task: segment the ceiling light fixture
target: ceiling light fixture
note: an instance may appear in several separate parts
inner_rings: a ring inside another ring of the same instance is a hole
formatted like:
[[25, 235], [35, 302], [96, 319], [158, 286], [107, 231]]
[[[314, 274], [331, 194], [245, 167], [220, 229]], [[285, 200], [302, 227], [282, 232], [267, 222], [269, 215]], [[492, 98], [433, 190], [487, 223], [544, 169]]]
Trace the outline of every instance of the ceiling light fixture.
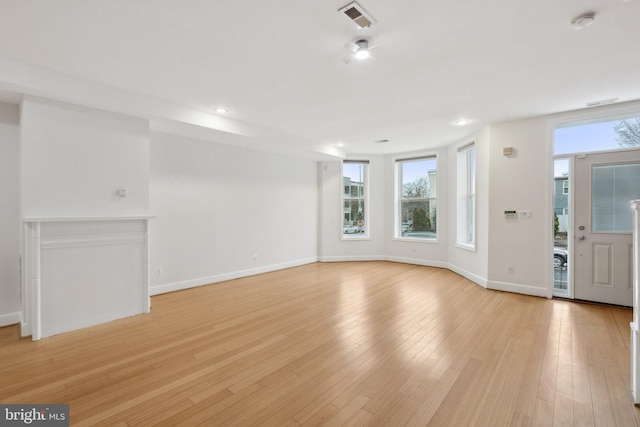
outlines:
[[372, 44], [371, 38], [358, 37], [346, 43], [345, 48], [349, 50], [350, 54], [343, 58], [344, 62], [348, 64], [355, 58], [360, 61], [368, 59], [375, 59], [371, 54], [371, 50], [377, 47], [380, 43]]
[[574, 30], [578, 30], [583, 29], [589, 26], [594, 22], [595, 18], [595, 13], [592, 12], [588, 12], [577, 17], [571, 21], [571, 26]]
[[228, 109], [227, 109], [223, 107], [219, 107], [215, 109], [216, 112], [221, 114], [228, 113]]
[[369, 45], [369, 41], [366, 39], [362, 39], [357, 41], [356, 40], [357, 49], [354, 55], [356, 59], [360, 60], [364, 60], [370, 57]]
[[456, 126], [464, 126], [468, 125], [471, 121], [467, 119], [459, 119], [453, 122], [455, 123], [452, 123]]
[[355, 58], [359, 60], [364, 60], [370, 57], [370, 53], [368, 47], [364, 46], [366, 47], [361, 47], [357, 50], [355, 54]]
[[374, 141], [376, 143], [386, 143], [390, 141], [387, 139], [382, 139]]

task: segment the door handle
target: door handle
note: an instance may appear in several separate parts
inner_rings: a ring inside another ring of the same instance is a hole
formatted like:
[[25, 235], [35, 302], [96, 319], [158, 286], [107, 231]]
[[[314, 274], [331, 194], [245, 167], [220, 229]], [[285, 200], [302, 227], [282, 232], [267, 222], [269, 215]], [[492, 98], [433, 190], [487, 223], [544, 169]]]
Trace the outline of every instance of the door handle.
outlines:
[[585, 238], [585, 236], [583, 235], [578, 235], [576, 236], [578, 240], [584, 240]]

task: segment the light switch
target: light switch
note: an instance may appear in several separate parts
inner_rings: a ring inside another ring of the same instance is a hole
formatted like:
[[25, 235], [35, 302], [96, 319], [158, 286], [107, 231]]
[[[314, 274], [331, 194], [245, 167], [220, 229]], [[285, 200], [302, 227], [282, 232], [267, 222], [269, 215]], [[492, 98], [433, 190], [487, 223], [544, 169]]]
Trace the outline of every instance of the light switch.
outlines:
[[519, 210], [518, 213], [518, 217], [521, 219], [527, 219], [531, 217], [531, 211], [529, 210]]

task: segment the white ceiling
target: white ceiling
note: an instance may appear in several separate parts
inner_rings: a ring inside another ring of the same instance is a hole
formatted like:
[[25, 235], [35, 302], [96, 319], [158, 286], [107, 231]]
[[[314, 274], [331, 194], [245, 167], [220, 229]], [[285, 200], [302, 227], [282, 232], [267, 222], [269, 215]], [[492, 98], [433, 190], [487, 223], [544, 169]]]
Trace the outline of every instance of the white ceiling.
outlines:
[[[217, 105], [230, 109], [226, 117], [239, 125], [265, 129], [292, 144], [332, 147], [342, 142], [346, 153], [393, 153], [442, 146], [465, 137], [483, 125], [519, 118], [584, 108], [586, 102], [615, 98], [621, 101], [640, 99], [640, 22], [640, 0], [537, 0], [452, 0], [448, 2], [424, 0], [363, 0], [359, 2], [379, 23], [362, 31], [336, 11], [349, 0], [243, 0], [225, 1], [199, 0], [22, 0], [0, 0], [0, 87], [11, 100], [14, 92], [53, 96], [61, 75], [104, 85], [118, 93], [130, 93], [214, 116]], [[343, 63], [345, 42], [363, 34], [381, 43], [374, 51], [375, 61]], [[571, 19], [589, 10], [596, 13], [595, 23], [579, 32], [570, 28]], [[453, 120], [465, 117], [473, 122], [463, 129], [452, 125]], [[16, 77], [14, 64], [27, 65], [31, 71]], [[375, 144], [379, 139], [390, 139], [386, 144]]]

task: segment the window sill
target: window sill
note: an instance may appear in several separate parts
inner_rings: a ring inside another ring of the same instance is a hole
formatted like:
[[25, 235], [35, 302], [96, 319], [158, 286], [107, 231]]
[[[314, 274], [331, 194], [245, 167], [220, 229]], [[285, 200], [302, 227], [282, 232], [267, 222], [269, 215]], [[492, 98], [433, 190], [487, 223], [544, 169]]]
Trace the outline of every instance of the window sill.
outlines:
[[437, 238], [433, 239], [422, 238], [412, 237], [395, 237], [391, 240], [404, 242], [419, 243], [439, 243], [439, 241]]
[[473, 252], [476, 252], [476, 246], [467, 244], [456, 243], [456, 245], [455, 246], [462, 249]]
[[364, 241], [371, 240], [370, 236], [366, 235], [360, 235], [354, 236], [342, 235], [341, 238], [342, 241]]

